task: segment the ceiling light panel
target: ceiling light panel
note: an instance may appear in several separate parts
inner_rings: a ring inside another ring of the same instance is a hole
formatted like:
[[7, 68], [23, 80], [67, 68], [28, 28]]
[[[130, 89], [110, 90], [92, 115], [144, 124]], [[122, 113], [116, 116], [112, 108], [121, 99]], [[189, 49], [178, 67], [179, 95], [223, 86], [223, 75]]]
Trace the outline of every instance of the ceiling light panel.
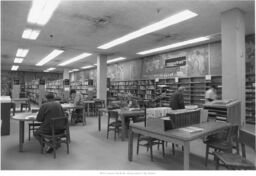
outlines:
[[63, 50], [58, 50], [56, 49], [54, 50], [48, 55], [35, 65], [37, 66], [41, 66], [45, 64], [58, 56], [65, 51]]
[[107, 61], [107, 63], [111, 63], [123, 60], [127, 59], [123, 57], [117, 57], [119, 58], [112, 59]]
[[88, 65], [80, 68], [84, 69], [88, 69], [94, 67], [95, 67], [95, 65]]
[[52, 15], [54, 11], [57, 7], [60, 2], [60, 0], [33, 0], [31, 10], [30, 8], [29, 14], [27, 19], [28, 23], [30, 23], [40, 25], [44, 25], [48, 22]]
[[25, 29], [22, 35], [22, 39], [23, 38], [25, 39], [36, 40], [40, 33], [40, 31], [39, 30]]
[[89, 53], [84, 53], [82, 54], [77, 56], [66, 61], [59, 64], [59, 66], [64, 66], [77, 61], [85, 58], [93, 54]]
[[142, 36], [148, 34], [162, 29], [167, 27], [178, 23], [189, 19], [199, 15], [189, 10], [185, 10], [181, 12], [164, 19], [158, 22], [140, 29], [131, 33], [128, 34], [120, 38], [114, 40], [110, 42], [105, 44], [98, 47], [100, 49], [108, 49], [115, 46], [126, 42], [131, 40]]
[[148, 50], [142, 51], [136, 54], [142, 55], [158, 52], [174, 48], [177, 48], [178, 47], [187, 45], [200, 42], [205, 41], [211, 39], [208, 37], [201, 37], [197, 38], [185, 41], [172, 44], [156, 48]]
[[29, 51], [28, 49], [23, 49], [19, 48], [16, 53], [16, 57], [26, 57]]
[[23, 62], [23, 58], [15, 58], [14, 61], [14, 63], [22, 63]]
[[18, 70], [19, 66], [17, 65], [13, 65], [11, 69], [13, 71], [14, 71]]
[[45, 72], [49, 72], [56, 69], [57, 68], [49, 68], [45, 70], [43, 71]]

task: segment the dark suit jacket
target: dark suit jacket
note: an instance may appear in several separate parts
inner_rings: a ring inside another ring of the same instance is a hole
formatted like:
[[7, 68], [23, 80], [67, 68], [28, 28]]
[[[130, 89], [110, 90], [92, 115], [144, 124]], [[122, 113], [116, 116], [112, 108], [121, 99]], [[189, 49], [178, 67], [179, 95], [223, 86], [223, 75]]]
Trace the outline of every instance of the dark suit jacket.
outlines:
[[172, 94], [171, 99], [170, 106], [173, 110], [180, 109], [184, 109], [185, 107], [184, 103], [184, 99], [183, 94], [179, 92], [176, 92]]
[[37, 117], [37, 121], [42, 122], [42, 123], [39, 129], [39, 132], [45, 133], [49, 133], [51, 132], [50, 123], [50, 119], [53, 118], [60, 117], [64, 117], [64, 112], [60, 103], [53, 101], [45, 103], [40, 107]]

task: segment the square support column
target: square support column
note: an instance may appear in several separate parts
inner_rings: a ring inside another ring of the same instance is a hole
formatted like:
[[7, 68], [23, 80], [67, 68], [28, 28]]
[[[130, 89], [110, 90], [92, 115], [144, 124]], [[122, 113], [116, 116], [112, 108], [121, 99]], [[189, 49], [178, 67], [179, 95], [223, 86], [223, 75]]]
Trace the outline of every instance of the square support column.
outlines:
[[241, 101], [241, 125], [243, 125], [245, 120], [245, 34], [244, 13], [239, 9], [232, 9], [227, 11], [226, 11], [221, 14], [221, 34], [222, 56], [222, 95], [223, 99], [236, 99]]
[[107, 56], [105, 55], [98, 55], [97, 58], [97, 98], [105, 101], [106, 103], [107, 97]]

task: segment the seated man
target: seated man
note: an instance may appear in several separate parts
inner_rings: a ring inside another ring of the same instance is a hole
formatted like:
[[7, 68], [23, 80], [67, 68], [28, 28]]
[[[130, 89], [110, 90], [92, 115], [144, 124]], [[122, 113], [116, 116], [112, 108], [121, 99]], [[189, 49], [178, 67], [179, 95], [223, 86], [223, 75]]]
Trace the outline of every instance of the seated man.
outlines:
[[[37, 121], [42, 122], [42, 123], [37, 131], [35, 131], [34, 135], [39, 142], [41, 141], [41, 134], [51, 134], [50, 120], [51, 118], [64, 117], [64, 112], [60, 103], [54, 101], [54, 95], [52, 94], [47, 94], [46, 96], [47, 102], [44, 103], [40, 108], [36, 118]], [[54, 150], [50, 147], [47, 148], [47, 153], [50, 153]]]
[[176, 92], [172, 94], [171, 98], [170, 107], [174, 110], [180, 109], [184, 109], [185, 108], [184, 101], [184, 97], [183, 95], [185, 88], [184, 86], [180, 86]]

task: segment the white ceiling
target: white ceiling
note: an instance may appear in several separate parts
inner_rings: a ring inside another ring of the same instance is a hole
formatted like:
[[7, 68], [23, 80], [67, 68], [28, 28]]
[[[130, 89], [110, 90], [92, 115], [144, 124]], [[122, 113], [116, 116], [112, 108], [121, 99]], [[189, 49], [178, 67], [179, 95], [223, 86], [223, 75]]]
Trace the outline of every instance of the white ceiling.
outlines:
[[[37, 40], [26, 40], [21, 38], [23, 30], [27, 27], [39, 28], [27, 24], [27, 16], [31, 5], [31, 1], [1, 1], [1, 63], [2, 69], [10, 70], [12, 64], [18, 48], [22, 47], [31, 49], [18, 70], [41, 71], [50, 67], [57, 67], [57, 71], [62, 71], [63, 67], [56, 66], [61, 62], [84, 52], [90, 52], [94, 54], [89, 57], [68, 66], [68, 68], [79, 68], [86, 65], [96, 63], [96, 58], [97, 54], [108, 54], [110, 59], [121, 56], [131, 59], [140, 57], [137, 52], [163, 45], [207, 35], [218, 34], [213, 40], [219, 40], [221, 31], [221, 21], [220, 23], [221, 12], [234, 8], [238, 8], [245, 12], [246, 34], [250, 34], [255, 33], [255, 28], [254, 1], [222, 1], [218, 0], [206, 1], [191, 1], [187, 0], [179, 1], [128, 1], [124, 0], [114, 1], [66, 1], [62, 0], [49, 22], [44, 27], [39, 27], [41, 32]], [[186, 9], [188, 9], [198, 14], [198, 16], [184, 22], [171, 26], [159, 31], [141, 37], [107, 50], [103, 50], [97, 49], [97, 47], [136, 30], [172, 15]], [[35, 67], [36, 63], [56, 48], [63, 48], [65, 52], [50, 62], [41, 67]]]

